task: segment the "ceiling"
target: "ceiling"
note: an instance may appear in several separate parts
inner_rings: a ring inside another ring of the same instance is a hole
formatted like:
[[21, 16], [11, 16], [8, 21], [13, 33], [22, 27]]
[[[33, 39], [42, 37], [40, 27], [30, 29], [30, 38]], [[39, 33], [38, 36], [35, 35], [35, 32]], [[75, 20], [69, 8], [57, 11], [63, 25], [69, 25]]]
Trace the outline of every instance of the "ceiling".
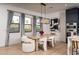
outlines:
[[[64, 10], [69, 8], [78, 7], [79, 7], [79, 3], [45, 3], [46, 5], [46, 13], [49, 13], [47, 14], [54, 12]], [[6, 3], [8, 5], [16, 6], [17, 7], [29, 10], [34, 11], [40, 13], [41, 11], [41, 7], [40, 3], [8, 3], [10, 4]], [[44, 9], [43, 8], [43, 10], [44, 10]]]

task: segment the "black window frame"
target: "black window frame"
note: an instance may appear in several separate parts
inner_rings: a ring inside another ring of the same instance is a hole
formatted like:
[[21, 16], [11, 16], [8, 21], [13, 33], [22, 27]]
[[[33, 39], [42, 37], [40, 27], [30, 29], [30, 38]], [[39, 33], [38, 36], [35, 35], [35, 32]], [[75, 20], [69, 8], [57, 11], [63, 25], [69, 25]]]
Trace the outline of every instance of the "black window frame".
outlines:
[[20, 16], [18, 15], [12, 15], [15, 16], [19, 16], [19, 23], [12, 23], [13, 17], [10, 24], [8, 25], [14, 24], [18, 24], [18, 31], [11, 31], [11, 27], [9, 25], [9, 31], [10, 29], [9, 33], [19, 33], [20, 31]]
[[[24, 24], [24, 30], [25, 34], [27, 32], [32, 32], [32, 17], [31, 19], [31, 24], [25, 24], [25, 21]], [[25, 31], [25, 25], [30, 25], [31, 26], [31, 30], [29, 31]], [[25, 16], [25, 18], [28, 17], [26, 18], [31, 18], [29, 17]]]

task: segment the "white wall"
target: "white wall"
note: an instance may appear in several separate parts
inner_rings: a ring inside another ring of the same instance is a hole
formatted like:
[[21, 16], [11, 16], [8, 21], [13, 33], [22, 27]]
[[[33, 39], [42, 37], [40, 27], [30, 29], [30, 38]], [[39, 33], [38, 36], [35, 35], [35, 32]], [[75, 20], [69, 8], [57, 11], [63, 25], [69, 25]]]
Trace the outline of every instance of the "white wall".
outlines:
[[48, 15], [48, 17], [54, 19], [54, 18], [58, 18], [60, 21], [59, 31], [55, 33], [57, 34], [56, 41], [61, 41], [65, 42], [66, 40], [66, 24], [65, 26], [66, 22], [66, 20], [65, 16], [66, 18], [65, 11], [66, 10], [62, 10], [62, 11], [52, 13]]
[[66, 41], [66, 16], [65, 11], [61, 11], [60, 16], [60, 30], [61, 34], [60, 32], [60, 37], [61, 41], [67, 42]]
[[[52, 19], [56, 18], [60, 19], [60, 12], [53, 12], [55, 13], [48, 14], [48, 17]], [[56, 31], [55, 33], [56, 37], [55, 35], [55, 40], [56, 42], [60, 42], [61, 41], [60, 36], [60, 31]], [[60, 29], [60, 28], [59, 27], [59, 29]]]
[[[7, 34], [6, 36], [7, 32], [7, 18], [8, 14], [7, 10], [11, 10], [21, 12], [27, 14], [35, 15], [40, 16], [42, 14], [31, 11], [19, 8], [12, 6], [1, 4], [0, 5], [0, 47], [1, 47], [5, 46], [6, 38]], [[20, 42], [21, 41], [20, 36], [21, 38], [20, 34], [22, 33], [18, 32], [20, 33], [10, 33], [9, 37], [10, 35], [9, 40], [9, 44], [11, 45], [12, 44], [16, 44]], [[31, 31], [30, 33], [26, 33], [26, 35], [31, 35], [32, 33]]]
[[0, 47], [6, 46], [5, 45], [6, 33], [7, 30], [6, 29], [7, 19], [6, 21], [7, 18], [7, 14], [6, 16], [7, 13], [5, 9], [5, 7], [4, 9], [1, 5], [0, 8]]

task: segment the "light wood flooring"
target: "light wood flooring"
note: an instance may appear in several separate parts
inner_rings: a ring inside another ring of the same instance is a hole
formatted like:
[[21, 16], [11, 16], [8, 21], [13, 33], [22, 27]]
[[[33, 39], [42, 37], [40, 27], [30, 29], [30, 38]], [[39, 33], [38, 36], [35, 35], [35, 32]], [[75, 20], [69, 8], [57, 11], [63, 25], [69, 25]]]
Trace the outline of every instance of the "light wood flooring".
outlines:
[[29, 53], [24, 53], [21, 48], [21, 45], [19, 44], [14, 45], [7, 47], [0, 48], [0, 55], [66, 55], [67, 53], [67, 47], [66, 43], [60, 43], [56, 44], [56, 46], [54, 48], [48, 47], [48, 50], [46, 52], [42, 50], [36, 51]]

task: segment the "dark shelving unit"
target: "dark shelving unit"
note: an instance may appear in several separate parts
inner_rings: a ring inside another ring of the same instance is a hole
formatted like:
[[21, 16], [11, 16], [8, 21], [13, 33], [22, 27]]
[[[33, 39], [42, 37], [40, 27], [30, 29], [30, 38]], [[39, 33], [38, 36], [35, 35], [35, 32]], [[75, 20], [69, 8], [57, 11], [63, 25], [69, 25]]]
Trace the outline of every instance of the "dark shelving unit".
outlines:
[[[74, 30], [75, 28], [78, 36], [79, 32], [79, 8], [75, 7], [76, 8], [67, 9], [66, 12], [66, 24], [69, 23], [69, 25], [69, 26], [68, 26], [66, 26], [66, 33], [69, 33], [67, 31], [68, 27], [74, 27], [73, 28]], [[74, 26], [70, 26], [71, 25], [74, 23], [78, 23], [77, 24], [76, 26], [73, 25]], [[68, 40], [67, 38], [68, 34], [66, 34], [66, 44]], [[77, 26], [77, 30], [76, 28]]]

